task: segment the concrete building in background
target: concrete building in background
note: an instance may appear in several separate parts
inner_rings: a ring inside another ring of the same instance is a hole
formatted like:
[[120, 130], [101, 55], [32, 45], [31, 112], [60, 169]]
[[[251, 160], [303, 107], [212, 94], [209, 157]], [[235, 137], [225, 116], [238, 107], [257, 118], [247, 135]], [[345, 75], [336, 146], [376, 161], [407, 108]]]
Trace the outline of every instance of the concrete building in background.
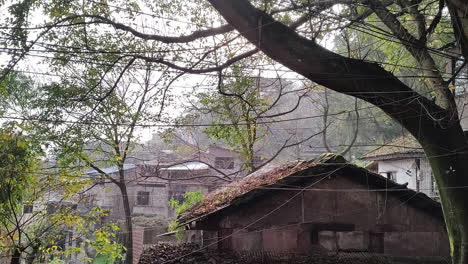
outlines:
[[[184, 147], [184, 151], [164, 150], [153, 152], [152, 158], [136, 164], [128, 163], [123, 166], [134, 230], [133, 234], [134, 242], [133, 249], [136, 263], [145, 245], [154, 244], [163, 241], [175, 242], [173, 237], [160, 237], [162, 233], [167, 233], [168, 225], [174, 217], [174, 212], [169, 206], [169, 199], [183, 201], [185, 193], [192, 191], [201, 191], [205, 193], [212, 191], [246, 175], [242, 170], [242, 160], [238, 152], [215, 146], [210, 146], [202, 150], [192, 145], [179, 145]], [[108, 222], [123, 223], [125, 216], [121, 193], [117, 185], [113, 183], [96, 170], [92, 170], [85, 173], [94, 180], [95, 186], [81, 195], [82, 201], [79, 205], [79, 209], [84, 211], [96, 207], [108, 210], [108, 216], [102, 219], [103, 223]], [[101, 170], [113, 178], [119, 179], [119, 171], [117, 167], [109, 167]]]
[[[197, 151], [185, 157], [178, 155], [172, 151], [167, 150], [155, 159], [138, 164], [124, 164], [124, 170], [132, 215], [137, 216], [172, 218], [175, 214], [168, 204], [170, 199], [183, 200], [183, 196], [186, 192], [199, 191], [206, 193], [237, 179], [241, 178], [245, 173], [240, 172], [242, 165], [242, 161], [238, 152], [210, 145], [205, 151]], [[121, 194], [119, 188], [109, 180], [104, 177], [98, 171], [92, 170], [86, 173], [94, 179], [96, 186], [85, 193], [84, 205], [95, 206], [109, 210], [109, 219], [114, 220], [124, 219], [124, 212]], [[102, 170], [107, 174], [119, 178], [117, 167], [110, 167]]]
[[[374, 162], [368, 168], [373, 171], [378, 173], [400, 184], [407, 184], [408, 188], [424, 193], [430, 197], [435, 199], [439, 199], [439, 195], [430, 165], [421, 146], [412, 135], [407, 134], [397, 138], [390, 142], [378, 147], [362, 156], [361, 159]], [[460, 118], [460, 123], [465, 133], [468, 131], [468, 92], [466, 92], [467, 87], [466, 82], [457, 85], [457, 92], [455, 98]]]
[[416, 191], [424, 193], [430, 197], [435, 199], [439, 199], [439, 196], [435, 182], [430, 165], [420, 145], [415, 138], [410, 135], [406, 135], [398, 138], [387, 144], [381, 146], [365, 154], [361, 159], [374, 162], [369, 169], [399, 184], [407, 185], [407, 187]]

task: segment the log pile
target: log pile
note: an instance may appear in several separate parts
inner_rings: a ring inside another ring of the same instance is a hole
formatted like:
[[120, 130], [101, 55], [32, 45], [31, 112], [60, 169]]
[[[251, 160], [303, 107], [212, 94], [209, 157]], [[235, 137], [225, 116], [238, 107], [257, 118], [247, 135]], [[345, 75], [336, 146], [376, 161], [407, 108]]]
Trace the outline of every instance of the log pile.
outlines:
[[353, 257], [348, 256], [344, 258], [339, 256], [319, 254], [305, 256], [303, 255], [282, 254], [249, 252], [243, 253], [234, 253], [216, 250], [202, 249], [196, 244], [177, 244], [159, 243], [144, 251], [140, 259], [139, 264], [176, 264], [257, 264], [261, 263], [284, 264], [364, 264], [387, 264], [391, 263], [387, 259], [376, 257], [372, 257], [364, 255], [357, 255]]
[[200, 263], [213, 264], [217, 263], [236, 264], [240, 263], [235, 255], [211, 250], [200, 249], [198, 245], [194, 244], [175, 244], [159, 243], [146, 250], [142, 255], [140, 259], [139, 264], [181, 263], [186, 264], [184, 263], [196, 264]]

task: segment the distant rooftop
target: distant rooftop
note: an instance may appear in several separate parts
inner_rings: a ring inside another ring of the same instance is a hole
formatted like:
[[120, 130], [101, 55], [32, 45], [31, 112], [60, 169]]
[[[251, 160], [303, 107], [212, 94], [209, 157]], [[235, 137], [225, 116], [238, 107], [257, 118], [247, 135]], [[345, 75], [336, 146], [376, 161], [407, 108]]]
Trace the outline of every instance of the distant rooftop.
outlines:
[[362, 156], [362, 159], [367, 160], [385, 160], [398, 158], [405, 157], [418, 157], [424, 155], [424, 152], [421, 146], [418, 142], [413, 136], [408, 134], [408, 135], [401, 136], [388, 143], [381, 146], [369, 152]]
[[206, 164], [202, 162], [194, 161], [189, 161], [191, 162], [186, 162], [172, 166], [165, 168], [160, 169], [163, 170], [191, 170], [189, 171], [196, 170], [204, 170], [209, 169], [209, 166]]
[[[109, 174], [115, 173], [119, 171], [118, 170], [117, 166], [114, 166], [102, 169], [101, 169], [104, 173]], [[136, 168], [136, 166], [135, 164], [131, 164], [127, 163], [122, 165], [124, 170], [128, 170], [131, 169]], [[85, 173], [88, 175], [100, 175], [101, 173], [94, 169], [87, 172]]]

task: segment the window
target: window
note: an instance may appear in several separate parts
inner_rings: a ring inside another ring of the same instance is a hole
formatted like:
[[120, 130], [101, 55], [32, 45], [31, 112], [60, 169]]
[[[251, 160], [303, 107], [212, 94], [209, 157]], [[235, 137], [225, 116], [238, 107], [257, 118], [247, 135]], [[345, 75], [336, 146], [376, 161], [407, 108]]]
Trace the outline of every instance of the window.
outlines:
[[432, 184], [431, 185], [431, 195], [434, 197], [439, 197], [439, 194], [437, 186], [435, 179], [435, 178], [431, 172], [431, 176], [430, 176]]
[[381, 172], [380, 174], [388, 179], [396, 182], [397, 178], [396, 177], [397, 173], [396, 175], [396, 171], [389, 171], [385, 172]]
[[66, 232], [68, 233], [68, 246], [72, 246], [73, 244], [73, 232], [71, 231]]
[[186, 178], [186, 171], [179, 171], [175, 170], [173, 171], [169, 171], [168, 174], [168, 179], [172, 179], [174, 180]]
[[153, 188], [164, 188], [167, 186], [164, 184], [140, 184], [144, 187]]
[[391, 172], [387, 172], [387, 175], [388, 179], [389, 179], [396, 182], [397, 178], [397, 173], [394, 171], [389, 171]]
[[102, 211], [106, 214], [102, 214], [102, 215], [99, 220], [100, 220], [100, 224], [101, 226], [109, 222], [109, 218], [110, 218], [109, 214], [111, 210], [111, 208], [109, 207], [102, 206], [104, 207], [100, 207], [104, 210]]
[[47, 212], [48, 214], [52, 214], [56, 212], [58, 208], [58, 205], [53, 203], [49, 203], [51, 204], [47, 204]]
[[169, 197], [172, 199], [176, 200], [180, 202], [182, 202], [186, 199], [184, 199], [184, 195], [186, 192], [187, 191], [185, 186], [179, 185], [173, 185], [175, 186], [171, 186], [171, 189], [169, 193]]
[[215, 160], [215, 168], [220, 169], [234, 169], [234, 159], [230, 157], [216, 157]]
[[56, 242], [56, 246], [58, 247], [58, 250], [63, 251], [66, 249], [67, 236], [67, 232], [63, 232], [61, 233], [60, 233], [59, 237]]
[[149, 205], [149, 192], [145, 192], [141, 191], [137, 193], [137, 205]]
[[76, 210], [77, 208], [77, 204], [66, 203], [62, 203], [52, 202], [48, 204], [47, 205], [47, 213], [49, 214], [53, 214], [57, 212], [58, 211], [71, 212], [69, 211]]
[[[458, 75], [459, 78], [455, 78], [452, 82], [452, 84], [454, 84], [456, 91], [457, 94], [462, 94], [467, 93], [468, 87], [468, 79], [467, 81], [468, 73], [468, 67], [465, 65], [463, 65], [463, 62], [459, 62], [456, 58], [453, 58], [452, 64], [450, 68], [451, 72], [454, 73], [458, 70], [455, 70], [463, 66], [464, 68], [465, 69], [460, 69]], [[465, 100], [467, 99], [463, 99], [461, 100]]]
[[31, 204], [25, 204], [23, 208], [23, 213], [25, 214], [34, 212], [33, 211], [33, 205]]
[[369, 235], [369, 250], [370, 252], [379, 253], [384, 253], [384, 233], [378, 233], [370, 232]]
[[106, 182], [106, 178], [101, 175], [97, 175], [94, 179], [94, 182], [99, 185], [104, 185]]

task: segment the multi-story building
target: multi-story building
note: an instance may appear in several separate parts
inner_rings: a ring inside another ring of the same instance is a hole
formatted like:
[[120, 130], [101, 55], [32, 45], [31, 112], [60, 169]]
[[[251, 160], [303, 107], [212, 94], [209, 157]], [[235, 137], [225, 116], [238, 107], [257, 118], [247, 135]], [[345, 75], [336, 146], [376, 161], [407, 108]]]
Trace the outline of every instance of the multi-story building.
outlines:
[[[187, 157], [181, 157], [170, 151], [166, 150], [164, 154], [155, 159], [138, 164], [124, 164], [123, 169], [131, 210], [133, 216], [156, 216], [170, 218], [174, 216], [174, 212], [168, 205], [169, 199], [183, 200], [183, 196], [186, 192], [199, 190], [205, 193], [230, 182], [246, 174], [242, 170], [242, 162], [238, 152], [215, 146], [211, 146], [203, 151], [198, 151]], [[91, 204], [102, 208], [109, 209], [109, 218], [116, 220], [123, 219], [124, 212], [121, 194], [118, 186], [104, 177], [97, 170], [92, 170], [86, 173], [93, 177], [97, 186], [85, 193], [85, 204]], [[119, 177], [119, 171], [116, 166], [102, 169], [106, 174], [116, 178]]]

